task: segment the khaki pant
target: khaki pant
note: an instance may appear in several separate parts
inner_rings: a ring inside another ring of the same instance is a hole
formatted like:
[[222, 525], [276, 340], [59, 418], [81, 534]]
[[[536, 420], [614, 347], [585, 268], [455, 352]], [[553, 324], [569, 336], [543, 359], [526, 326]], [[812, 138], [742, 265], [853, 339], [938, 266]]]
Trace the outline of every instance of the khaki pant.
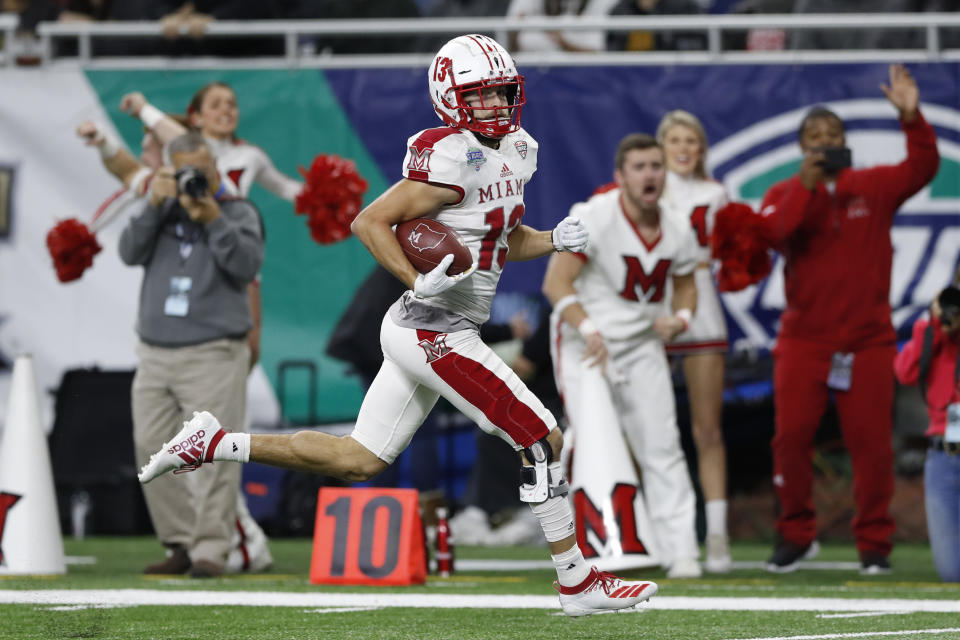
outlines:
[[[138, 467], [147, 463], [151, 454], [157, 451], [182, 428], [182, 422], [191, 418], [194, 411], [207, 410], [217, 417], [226, 431], [242, 431], [244, 427], [246, 381], [250, 357], [246, 340], [221, 339], [190, 347], [162, 348], [141, 343], [136, 347], [139, 361], [132, 389], [135, 454]], [[204, 560], [223, 566], [231, 546], [242, 465], [219, 462], [204, 465], [190, 474], [165, 474], [142, 487], [149, 513], [159, 540], [165, 544], [181, 544], [187, 547], [192, 561]]]

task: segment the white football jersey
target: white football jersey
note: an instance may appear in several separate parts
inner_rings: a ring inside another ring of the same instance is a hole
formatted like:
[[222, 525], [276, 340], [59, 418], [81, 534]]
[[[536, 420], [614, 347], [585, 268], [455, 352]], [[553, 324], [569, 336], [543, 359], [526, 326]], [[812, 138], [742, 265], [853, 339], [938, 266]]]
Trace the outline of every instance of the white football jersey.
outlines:
[[255, 181], [279, 197], [292, 202], [304, 184], [285, 175], [278, 170], [264, 151], [258, 147], [240, 140], [219, 140], [205, 137], [216, 159], [218, 170], [229, 194], [247, 198]]
[[650, 245], [642, 238], [638, 228], [622, 209], [619, 188], [595, 196], [586, 202], [575, 204], [569, 214], [582, 220], [589, 233], [590, 240], [586, 252], [577, 255], [586, 262], [574, 282], [578, 300], [601, 333], [612, 356], [616, 357], [627, 351], [640, 340], [654, 337], [653, 322], [656, 317], [672, 313], [665, 303], [667, 280], [674, 275], [685, 275], [693, 272], [697, 263], [697, 251], [692, 236], [671, 218], [661, 215], [659, 238]]
[[712, 233], [717, 211], [728, 202], [726, 191], [720, 182], [690, 177], [684, 177], [668, 170], [664, 192], [660, 200], [661, 211], [672, 219], [679, 225], [693, 234], [698, 248], [697, 253], [699, 262], [711, 262], [710, 237]]
[[419, 302], [439, 306], [462, 315], [479, 325], [486, 321], [508, 251], [507, 238], [521, 222], [524, 213], [523, 194], [525, 186], [536, 170], [538, 143], [522, 129], [503, 137], [497, 150], [483, 145], [470, 130], [449, 127], [423, 130], [409, 138], [407, 151], [403, 166], [403, 177], [453, 189], [462, 196], [457, 203], [444, 207], [432, 217], [456, 230], [469, 248], [477, 267], [475, 273], [439, 295]]

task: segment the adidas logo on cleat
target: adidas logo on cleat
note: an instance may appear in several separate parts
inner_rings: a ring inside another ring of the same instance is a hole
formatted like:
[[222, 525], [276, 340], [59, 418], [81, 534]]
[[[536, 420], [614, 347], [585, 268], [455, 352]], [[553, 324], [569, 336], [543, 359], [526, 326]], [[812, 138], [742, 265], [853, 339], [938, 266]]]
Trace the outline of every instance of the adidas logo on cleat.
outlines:
[[168, 449], [168, 453], [175, 454], [184, 451], [194, 451], [197, 449], [196, 445], [202, 442], [205, 432], [204, 430], [199, 430], [186, 439]]

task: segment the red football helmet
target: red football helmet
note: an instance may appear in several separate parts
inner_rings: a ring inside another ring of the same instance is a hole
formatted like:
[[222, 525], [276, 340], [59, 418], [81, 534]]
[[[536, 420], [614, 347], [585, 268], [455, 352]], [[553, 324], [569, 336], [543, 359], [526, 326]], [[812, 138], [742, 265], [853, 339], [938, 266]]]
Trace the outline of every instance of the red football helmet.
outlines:
[[[489, 138], [500, 138], [519, 129], [521, 109], [525, 102], [523, 77], [519, 75], [510, 54], [493, 39], [484, 35], [472, 34], [460, 36], [451, 40], [440, 49], [428, 70], [428, 81], [431, 99], [438, 115], [446, 124], [467, 129]], [[495, 105], [485, 106], [482, 101], [483, 89], [502, 88], [507, 102], [507, 107]], [[481, 120], [475, 117], [474, 111], [497, 109], [495, 118]], [[464, 96], [472, 94], [480, 98], [474, 105], [468, 105]]]

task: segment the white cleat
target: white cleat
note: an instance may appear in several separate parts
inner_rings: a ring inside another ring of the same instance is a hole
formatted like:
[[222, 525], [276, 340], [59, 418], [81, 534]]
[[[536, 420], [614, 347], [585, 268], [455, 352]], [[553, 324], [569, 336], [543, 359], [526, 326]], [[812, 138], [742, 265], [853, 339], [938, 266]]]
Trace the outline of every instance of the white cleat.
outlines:
[[704, 569], [709, 573], [718, 573], [722, 574], [729, 573], [732, 567], [732, 562], [729, 545], [729, 537], [723, 534], [718, 533], [708, 535], [705, 542], [706, 552], [706, 558], [704, 564]]
[[139, 480], [143, 485], [170, 471], [179, 472], [193, 471], [202, 464], [211, 462], [217, 445], [226, 433], [221, 427], [217, 419], [208, 412], [194, 412], [193, 418], [185, 423], [180, 432], [151, 457], [148, 463], [143, 467], [138, 475]]
[[658, 591], [658, 587], [655, 583], [646, 581], [626, 581], [608, 572], [601, 572], [594, 566], [587, 578], [579, 586], [567, 587], [554, 583], [559, 593], [559, 599], [563, 612], [570, 617], [576, 617], [632, 608], [654, 596]]

